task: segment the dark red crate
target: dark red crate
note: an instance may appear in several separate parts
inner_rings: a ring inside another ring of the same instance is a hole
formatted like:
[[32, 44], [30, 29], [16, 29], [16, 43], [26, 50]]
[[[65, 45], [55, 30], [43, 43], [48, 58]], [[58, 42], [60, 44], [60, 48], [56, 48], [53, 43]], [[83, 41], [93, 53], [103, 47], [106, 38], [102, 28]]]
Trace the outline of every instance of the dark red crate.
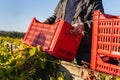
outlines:
[[112, 59], [116, 61], [119, 60], [120, 60], [120, 16], [116, 16], [105, 14], [103, 14], [98, 10], [97, 9], [94, 13], [93, 25], [92, 42], [92, 48], [91, 53], [92, 51], [91, 58], [91, 69], [97, 70], [100, 71], [114, 75], [120, 76], [120, 66], [116, 65], [118, 64], [110, 63], [111, 58]]
[[58, 21], [54, 24], [43, 24], [37, 20], [35, 19], [37, 18], [33, 18], [33, 19], [30, 25], [28, 30], [25, 35], [23, 42], [28, 45], [31, 46], [35, 46], [39, 45], [40, 46], [42, 51], [46, 51], [47, 52], [51, 55], [59, 58], [63, 60], [70, 61], [72, 61], [73, 60], [75, 56], [81, 40], [82, 36], [82, 34], [81, 34], [77, 36], [73, 34], [71, 34], [72, 26], [63, 20], [60, 20]]

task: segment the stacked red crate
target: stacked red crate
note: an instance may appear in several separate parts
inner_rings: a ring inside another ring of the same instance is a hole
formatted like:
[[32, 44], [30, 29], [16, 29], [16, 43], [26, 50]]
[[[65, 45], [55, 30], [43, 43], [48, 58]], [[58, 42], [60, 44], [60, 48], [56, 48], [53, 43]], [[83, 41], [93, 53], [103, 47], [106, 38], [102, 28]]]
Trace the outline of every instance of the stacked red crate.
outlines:
[[[100, 71], [114, 75], [120, 76], [120, 66], [117, 66], [119, 65], [115, 63], [111, 63], [114, 61], [116, 61], [116, 62], [120, 60], [120, 16], [116, 16], [105, 14], [103, 14], [98, 10], [97, 9], [94, 13], [93, 26], [92, 43], [92, 48], [91, 53], [92, 51], [91, 60], [91, 69], [97, 70]], [[112, 58], [112, 62], [111, 61]]]

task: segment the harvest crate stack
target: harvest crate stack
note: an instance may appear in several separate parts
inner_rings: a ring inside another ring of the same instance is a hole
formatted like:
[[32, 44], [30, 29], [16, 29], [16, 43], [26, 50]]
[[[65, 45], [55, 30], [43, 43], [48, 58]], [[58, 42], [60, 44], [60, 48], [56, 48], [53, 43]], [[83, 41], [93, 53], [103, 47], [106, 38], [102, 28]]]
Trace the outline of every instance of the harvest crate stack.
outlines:
[[62, 60], [71, 61], [69, 62], [73, 61], [75, 56], [81, 40], [82, 36], [82, 34], [78, 35], [75, 35], [71, 33], [72, 27], [72, 26], [65, 21], [64, 20], [60, 20], [56, 22], [53, 24], [43, 24], [35, 18], [34, 17], [30, 25], [28, 30], [25, 35], [23, 42], [28, 45], [31, 46], [35, 46], [39, 45], [42, 51], [46, 51], [49, 54], [56, 57], [62, 59]]
[[101, 13], [98, 9], [97, 11], [94, 12], [93, 28], [92, 41], [92, 48], [91, 53], [92, 51], [91, 60], [91, 69], [97, 70], [103, 72], [108, 73], [114, 75], [120, 76], [120, 66], [117, 64], [116, 64], [120, 59], [120, 16], [115, 16]]

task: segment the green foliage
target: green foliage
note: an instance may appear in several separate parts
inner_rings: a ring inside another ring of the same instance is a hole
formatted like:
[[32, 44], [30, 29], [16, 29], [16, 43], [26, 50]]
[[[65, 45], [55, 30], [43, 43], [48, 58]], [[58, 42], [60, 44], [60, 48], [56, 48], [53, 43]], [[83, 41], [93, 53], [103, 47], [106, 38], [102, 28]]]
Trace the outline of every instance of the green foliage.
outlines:
[[[54, 62], [47, 61], [46, 56], [48, 55], [44, 52], [41, 52], [39, 46], [35, 47], [30, 47], [23, 44], [22, 43], [20, 39], [15, 39], [7, 37], [0, 37], [0, 79], [3, 80], [57, 80], [57, 76], [58, 77], [56, 74], [60, 72], [57, 72], [56, 68], [57, 62], [53, 63]], [[15, 48], [10, 45], [13, 45], [20, 46]], [[57, 59], [56, 61], [58, 61]]]
[[[64, 76], [63, 76], [62, 72], [58, 72], [57, 69], [58, 64], [56, 63], [59, 63], [59, 59], [52, 57], [44, 52], [41, 52], [39, 46], [35, 47], [31, 47], [27, 46], [21, 42], [22, 40], [22, 39], [6, 37], [0, 37], [0, 80], [64, 80]], [[119, 78], [112, 76], [108, 78], [106, 74], [101, 74], [101, 80], [120, 80], [120, 78]]]

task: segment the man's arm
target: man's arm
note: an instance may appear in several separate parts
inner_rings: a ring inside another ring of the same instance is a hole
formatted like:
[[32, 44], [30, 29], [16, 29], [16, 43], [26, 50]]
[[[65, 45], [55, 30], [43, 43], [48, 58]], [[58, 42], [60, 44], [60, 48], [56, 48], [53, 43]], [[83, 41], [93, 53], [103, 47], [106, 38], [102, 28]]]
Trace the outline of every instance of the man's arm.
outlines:
[[84, 29], [86, 32], [90, 31], [92, 25], [93, 19], [93, 15], [95, 10], [99, 10], [104, 13], [103, 4], [102, 5], [102, 0], [95, 0], [94, 5], [93, 3], [93, 8], [91, 12], [91, 15], [90, 13], [88, 17], [91, 16], [91, 19], [89, 18], [83, 21], [86, 21], [84, 23], [84, 27], [85, 25]]
[[[73, 31], [74, 33], [81, 32], [82, 29], [84, 30], [85, 33], [91, 33], [92, 28], [91, 30], [92, 22], [93, 22], [93, 14], [94, 14], [94, 10], [100, 10], [101, 12], [104, 12], [104, 10], [103, 10], [102, 0], [94, 0], [94, 2], [91, 1], [88, 7], [85, 10], [81, 11], [81, 13], [79, 14], [79, 17], [81, 17], [81, 21], [82, 21], [83, 25], [80, 25], [78, 21], [79, 21], [78, 18], [76, 18], [77, 19], [76, 25], [73, 25], [74, 28], [76, 29]], [[83, 28], [83, 26], [85, 27]], [[76, 31], [78, 31], [76, 32]], [[80, 29], [79, 28], [80, 28]], [[79, 29], [79, 30], [78, 30]]]

